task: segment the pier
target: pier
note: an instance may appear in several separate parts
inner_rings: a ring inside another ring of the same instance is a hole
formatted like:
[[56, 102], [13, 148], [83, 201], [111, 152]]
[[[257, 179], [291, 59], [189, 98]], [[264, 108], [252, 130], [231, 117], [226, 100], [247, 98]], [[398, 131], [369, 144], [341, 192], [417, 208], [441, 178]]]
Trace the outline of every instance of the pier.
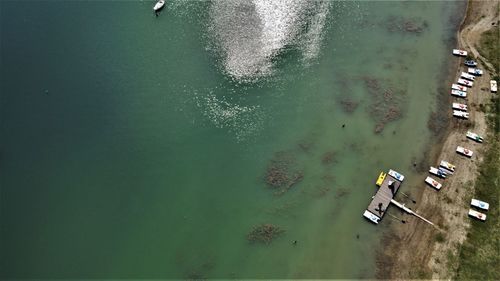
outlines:
[[[380, 219], [384, 216], [393, 198], [399, 189], [402, 182], [393, 176], [395, 172], [391, 170], [385, 177], [376, 194], [372, 198], [372, 200], [365, 211], [364, 216], [373, 222], [377, 224]], [[403, 179], [402, 175], [399, 179]]]

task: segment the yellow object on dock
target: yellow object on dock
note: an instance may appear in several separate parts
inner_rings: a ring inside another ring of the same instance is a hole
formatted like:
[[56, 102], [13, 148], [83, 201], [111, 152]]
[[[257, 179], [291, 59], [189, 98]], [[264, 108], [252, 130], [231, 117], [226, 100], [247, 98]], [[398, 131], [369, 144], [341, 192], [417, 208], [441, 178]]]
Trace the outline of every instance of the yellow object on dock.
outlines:
[[376, 185], [380, 187], [382, 184], [386, 176], [386, 173], [382, 172], [381, 172], [376, 182]]

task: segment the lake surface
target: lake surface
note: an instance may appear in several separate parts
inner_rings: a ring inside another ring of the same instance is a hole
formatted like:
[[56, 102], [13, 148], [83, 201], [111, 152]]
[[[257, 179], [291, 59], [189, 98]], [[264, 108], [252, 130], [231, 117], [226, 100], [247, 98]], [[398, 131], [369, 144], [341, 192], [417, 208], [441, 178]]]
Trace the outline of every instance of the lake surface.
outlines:
[[[153, 16], [151, 1], [1, 1], [0, 13], [0, 278], [9, 278], [327, 278], [374, 278], [376, 250], [390, 217], [375, 227], [361, 216], [375, 190], [374, 182], [380, 171], [394, 168], [411, 179], [415, 172], [411, 164], [420, 160], [432, 137], [428, 125], [430, 113], [436, 110], [438, 96], [449, 94], [439, 91], [458, 22], [462, 16], [463, 3], [450, 1], [338, 1], [169, 1], [158, 17]], [[269, 244], [248, 242], [247, 236], [254, 226], [266, 223], [280, 227], [284, 232]], [[273, 171], [286, 179], [282, 187], [272, 188], [267, 182]], [[401, 188], [407, 194], [425, 185], [406, 185]]]

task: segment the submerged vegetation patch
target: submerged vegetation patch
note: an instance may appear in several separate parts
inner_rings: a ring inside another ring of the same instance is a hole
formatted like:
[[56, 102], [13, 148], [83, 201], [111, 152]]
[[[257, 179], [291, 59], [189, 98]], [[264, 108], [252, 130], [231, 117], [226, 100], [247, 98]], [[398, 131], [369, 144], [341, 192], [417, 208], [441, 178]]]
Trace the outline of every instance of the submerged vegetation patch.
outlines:
[[298, 168], [298, 162], [293, 152], [291, 151], [282, 151], [275, 153], [268, 166], [266, 171], [265, 180], [268, 186], [273, 189], [277, 190], [275, 193], [276, 195], [280, 195], [287, 191], [295, 184], [299, 182], [303, 179], [303, 171]]
[[391, 16], [384, 24], [386, 28], [389, 32], [400, 32], [414, 34], [419, 34], [428, 28], [428, 24], [425, 20], [417, 18], [405, 18], [401, 17]]
[[271, 224], [261, 224], [253, 227], [251, 231], [247, 234], [247, 240], [252, 243], [261, 243], [268, 244], [272, 242], [272, 240], [284, 233], [284, 230], [278, 226]]

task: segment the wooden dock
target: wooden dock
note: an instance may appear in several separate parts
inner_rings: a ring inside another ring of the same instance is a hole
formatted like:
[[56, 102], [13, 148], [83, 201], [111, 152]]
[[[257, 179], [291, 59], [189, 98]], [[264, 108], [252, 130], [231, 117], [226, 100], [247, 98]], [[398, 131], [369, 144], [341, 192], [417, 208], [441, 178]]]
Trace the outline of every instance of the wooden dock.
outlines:
[[401, 184], [401, 182], [393, 177], [391, 175], [387, 174], [382, 184], [373, 198], [367, 209], [367, 210], [381, 219], [385, 214], [387, 209], [391, 203], [391, 201], [397, 192]]

